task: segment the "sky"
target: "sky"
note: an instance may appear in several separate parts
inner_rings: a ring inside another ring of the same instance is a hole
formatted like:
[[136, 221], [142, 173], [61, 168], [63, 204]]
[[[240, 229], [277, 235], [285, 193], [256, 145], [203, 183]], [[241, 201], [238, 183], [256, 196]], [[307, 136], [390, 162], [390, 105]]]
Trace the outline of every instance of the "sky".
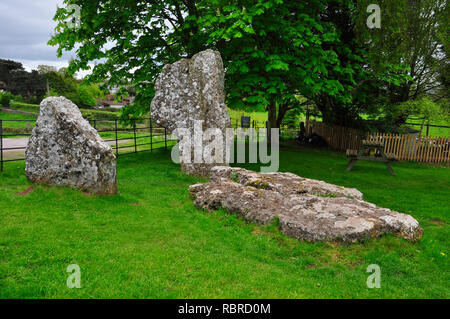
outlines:
[[[54, 32], [56, 22], [52, 20], [58, 5], [62, 6], [64, 0], [0, 0], [0, 58], [13, 60], [21, 62], [26, 70], [36, 69], [38, 65], [42, 64], [56, 66], [57, 68], [66, 67], [71, 57], [75, 55], [73, 52], [64, 53], [61, 58], [57, 58], [56, 52], [56, 48], [46, 44]], [[79, 78], [84, 76], [86, 72], [76, 74]]]

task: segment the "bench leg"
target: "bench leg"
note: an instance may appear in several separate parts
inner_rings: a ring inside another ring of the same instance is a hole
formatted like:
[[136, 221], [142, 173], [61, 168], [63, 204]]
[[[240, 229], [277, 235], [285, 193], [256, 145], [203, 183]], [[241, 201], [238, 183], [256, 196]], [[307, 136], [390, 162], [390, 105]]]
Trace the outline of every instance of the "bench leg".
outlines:
[[387, 167], [392, 175], [396, 175], [390, 163], [391, 162], [387, 162], [385, 163]]
[[354, 166], [357, 160], [358, 159], [351, 159], [348, 164], [347, 169], [347, 171], [351, 171], [351, 170]]

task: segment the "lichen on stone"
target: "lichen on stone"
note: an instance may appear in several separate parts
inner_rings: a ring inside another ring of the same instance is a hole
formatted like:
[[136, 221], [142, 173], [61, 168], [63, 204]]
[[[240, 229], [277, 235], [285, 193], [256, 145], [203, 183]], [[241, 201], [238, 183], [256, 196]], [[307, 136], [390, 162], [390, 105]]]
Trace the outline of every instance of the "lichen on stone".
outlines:
[[[194, 152], [193, 148], [185, 150], [180, 148], [180, 160], [181, 170], [188, 174], [204, 177], [208, 177], [210, 168], [217, 165], [228, 165], [226, 154], [227, 138], [226, 129], [231, 127], [231, 122], [225, 102], [224, 80], [225, 74], [221, 57], [219, 52], [208, 49], [195, 54], [191, 59], [182, 59], [172, 64], [165, 65], [158, 77], [155, 84], [155, 95], [151, 103], [151, 115], [154, 120], [173, 134], [176, 129], [184, 128], [189, 130], [191, 137], [191, 145], [195, 145], [197, 142], [204, 146], [212, 142], [205, 139], [198, 141], [194, 140], [194, 125], [196, 121], [202, 121], [203, 132], [209, 128], [220, 130], [223, 141], [222, 145], [223, 149], [221, 154], [214, 152], [212, 159], [213, 163], [208, 163], [204, 161], [200, 163], [194, 163]], [[190, 153], [191, 162], [184, 161], [185, 153]], [[178, 135], [178, 139], [184, 139]]]
[[85, 120], [77, 106], [65, 97], [49, 97], [42, 101], [40, 107], [40, 113], [28, 143], [25, 153], [25, 159], [26, 167], [25, 172], [28, 179], [35, 183], [72, 187], [89, 193], [104, 194], [113, 194], [117, 192], [116, 175], [116, 158], [110, 146], [102, 140], [95, 129], [90, 126], [89, 122]]
[[[212, 202], [220, 202], [220, 206], [232, 213], [238, 214], [248, 221], [264, 225], [268, 225], [278, 217], [281, 233], [301, 240], [312, 241], [333, 241], [352, 242], [375, 238], [387, 233], [391, 233], [412, 241], [420, 239], [422, 235], [422, 230], [418, 222], [411, 216], [385, 209], [362, 200], [362, 195], [358, 190], [350, 188], [343, 189], [338, 186], [320, 181], [303, 178], [290, 173], [270, 173], [271, 182], [269, 190], [262, 184], [266, 174], [258, 173], [240, 168], [220, 167], [212, 167], [211, 172], [211, 179], [209, 183], [192, 185], [189, 190], [194, 194], [194, 204], [201, 208], [207, 207]], [[230, 177], [234, 173], [239, 175], [240, 183], [231, 182], [225, 177]], [[298, 193], [300, 186], [304, 187], [307, 192]], [[211, 193], [211, 190], [220, 190], [220, 192]]]
[[249, 186], [254, 187], [258, 189], [262, 189], [266, 190], [271, 189], [271, 187], [268, 183], [261, 180], [252, 180], [245, 185]]

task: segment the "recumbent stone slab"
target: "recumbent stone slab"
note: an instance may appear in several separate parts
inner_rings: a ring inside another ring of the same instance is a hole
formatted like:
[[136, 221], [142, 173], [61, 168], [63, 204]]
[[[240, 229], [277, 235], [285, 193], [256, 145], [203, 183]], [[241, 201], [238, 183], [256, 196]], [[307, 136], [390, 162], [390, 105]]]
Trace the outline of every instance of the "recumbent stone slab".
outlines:
[[351, 188], [345, 188], [319, 181], [303, 178], [290, 173], [257, 173], [240, 168], [222, 167], [213, 167], [211, 171], [211, 181], [207, 183], [191, 185], [189, 189], [196, 206], [203, 209], [212, 210], [223, 208], [242, 217], [248, 221], [264, 225], [272, 222], [278, 217], [281, 232], [287, 235], [301, 240], [312, 241], [332, 241], [353, 242], [369, 238], [378, 237], [387, 233], [398, 235], [408, 240], [417, 240], [421, 238], [422, 232], [418, 222], [411, 216], [379, 207], [362, 199], [362, 195], [358, 190]]

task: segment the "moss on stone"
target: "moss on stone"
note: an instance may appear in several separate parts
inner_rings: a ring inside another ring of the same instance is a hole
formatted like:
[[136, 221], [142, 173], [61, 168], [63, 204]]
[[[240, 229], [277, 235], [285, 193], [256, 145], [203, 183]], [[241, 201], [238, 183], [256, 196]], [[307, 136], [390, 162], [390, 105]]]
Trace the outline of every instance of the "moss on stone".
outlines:
[[233, 170], [231, 180], [237, 183], [239, 183], [239, 178], [237, 177], [237, 173], [234, 171]]
[[264, 189], [266, 190], [271, 189], [270, 185], [268, 183], [258, 179], [259, 180], [254, 180], [247, 183], [247, 186], [251, 186], [256, 188], [259, 189]]
[[336, 193], [322, 194], [316, 193], [318, 194], [313, 194], [313, 195], [321, 197], [332, 198], [338, 197], [337, 196], [337, 194]]
[[304, 188], [303, 184], [299, 184], [297, 190], [297, 194], [305, 194], [309, 192]]

